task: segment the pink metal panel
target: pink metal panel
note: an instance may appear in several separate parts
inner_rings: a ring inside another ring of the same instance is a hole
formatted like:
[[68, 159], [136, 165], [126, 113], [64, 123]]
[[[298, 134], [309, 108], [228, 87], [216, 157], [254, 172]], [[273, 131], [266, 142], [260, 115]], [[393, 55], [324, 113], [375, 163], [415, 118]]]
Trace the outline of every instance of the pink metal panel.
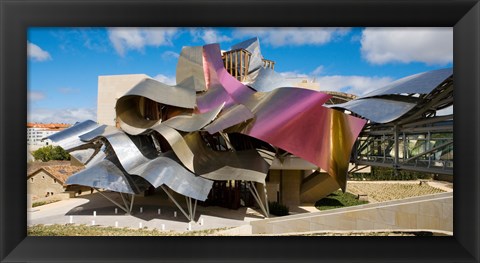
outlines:
[[256, 116], [255, 120], [242, 127], [237, 131], [256, 138], [276, 146], [317, 165], [328, 172], [344, 190], [346, 182], [346, 177], [350, 153], [355, 141], [366, 122], [365, 120], [347, 115], [339, 111], [333, 110], [322, 106], [325, 101], [329, 99], [329, 95], [310, 90], [293, 88], [283, 88], [272, 91], [261, 98], [254, 97], [247, 104]]
[[267, 93], [255, 92], [237, 80], [227, 72], [223, 65], [218, 44], [204, 45], [204, 59], [206, 66], [205, 72], [208, 87], [217, 87], [222, 86], [235, 103], [244, 104], [255, 116], [254, 120], [236, 127], [230, 131], [243, 133], [274, 145], [315, 164], [326, 171], [345, 189], [347, 172], [350, 153], [356, 139], [365, 124], [366, 120], [350, 116], [322, 106], [330, 97], [330, 95], [311, 90], [296, 88], [280, 88]]

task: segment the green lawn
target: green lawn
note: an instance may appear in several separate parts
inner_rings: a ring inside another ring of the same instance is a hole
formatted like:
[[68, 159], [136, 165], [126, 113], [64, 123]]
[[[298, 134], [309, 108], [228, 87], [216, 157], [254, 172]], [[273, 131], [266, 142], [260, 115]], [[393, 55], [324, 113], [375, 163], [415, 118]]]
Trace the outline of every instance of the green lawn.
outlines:
[[64, 225], [56, 224], [54, 225], [35, 225], [27, 228], [27, 233], [31, 236], [205, 236], [214, 235], [218, 232], [227, 228], [214, 229], [194, 231], [188, 231], [180, 233], [169, 231], [164, 231], [145, 229], [118, 228], [112, 227], [93, 226], [81, 225]]
[[315, 203], [315, 207], [320, 210], [328, 210], [330, 209], [346, 207], [359, 205], [366, 204], [369, 202], [367, 201], [359, 201], [356, 197], [356, 196], [350, 193], [346, 192], [347, 193], [341, 193], [343, 192], [339, 190], [334, 192], [326, 197], [322, 199], [321, 199]]
[[52, 203], [54, 203], [62, 200], [49, 200], [47, 201], [34, 202], [32, 205], [32, 207], [36, 207]]

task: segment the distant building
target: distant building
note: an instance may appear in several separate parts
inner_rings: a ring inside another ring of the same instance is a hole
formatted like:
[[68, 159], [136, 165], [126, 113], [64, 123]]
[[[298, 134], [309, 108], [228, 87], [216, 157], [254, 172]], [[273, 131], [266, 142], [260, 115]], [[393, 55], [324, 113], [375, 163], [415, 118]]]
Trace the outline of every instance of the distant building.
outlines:
[[27, 123], [27, 146], [34, 146], [41, 147], [51, 145], [51, 141], [47, 139], [42, 141], [42, 138], [46, 137], [55, 133], [71, 126], [71, 125], [67, 124], [53, 123], [46, 124], [40, 123]]
[[59, 165], [43, 166], [36, 169], [27, 173], [27, 194], [31, 195], [33, 199], [48, 197], [61, 193], [65, 192], [65, 186], [64, 184], [67, 178], [73, 174], [83, 169], [83, 167], [75, 166], [68, 165]]

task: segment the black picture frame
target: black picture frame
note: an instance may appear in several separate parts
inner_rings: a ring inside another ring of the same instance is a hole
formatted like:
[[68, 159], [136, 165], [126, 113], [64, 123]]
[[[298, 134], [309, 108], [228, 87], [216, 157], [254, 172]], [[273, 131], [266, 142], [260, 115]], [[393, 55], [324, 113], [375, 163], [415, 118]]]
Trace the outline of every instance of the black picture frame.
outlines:
[[[480, 118], [479, 114], [480, 90], [480, 3], [474, 0], [418, 0], [296, 1], [290, 0], [236, 1], [204, 0], [172, 1], [124, 0], [117, 1], [71, 0], [67, 1], [41, 0], [34, 1], [0, 0], [1, 37], [0, 54], [1, 63], [0, 116], [1, 123], [0, 138], [1, 157], [0, 192], [0, 261], [5, 262], [112, 262], [162, 261], [235, 262], [258, 261], [307, 262], [311, 261], [342, 262], [479, 262], [479, 153]], [[26, 138], [25, 125], [27, 118], [27, 75], [26, 58], [27, 28], [33, 26], [39, 27], [104, 26], [382, 26], [429, 26], [454, 27], [454, 113], [455, 117], [454, 128], [455, 166], [454, 171], [454, 237], [190, 237], [186, 238], [176, 237], [28, 237], [26, 230]]]

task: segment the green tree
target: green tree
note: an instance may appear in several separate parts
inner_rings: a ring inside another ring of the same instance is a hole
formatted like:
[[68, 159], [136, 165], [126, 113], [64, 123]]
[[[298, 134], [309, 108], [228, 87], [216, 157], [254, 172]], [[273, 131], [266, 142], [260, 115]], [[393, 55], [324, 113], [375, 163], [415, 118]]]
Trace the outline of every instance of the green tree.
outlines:
[[52, 160], [70, 160], [70, 156], [64, 149], [59, 146], [55, 146], [50, 145], [43, 147], [42, 147], [32, 153], [35, 159], [36, 160], [40, 160], [44, 162], [46, 162]]

